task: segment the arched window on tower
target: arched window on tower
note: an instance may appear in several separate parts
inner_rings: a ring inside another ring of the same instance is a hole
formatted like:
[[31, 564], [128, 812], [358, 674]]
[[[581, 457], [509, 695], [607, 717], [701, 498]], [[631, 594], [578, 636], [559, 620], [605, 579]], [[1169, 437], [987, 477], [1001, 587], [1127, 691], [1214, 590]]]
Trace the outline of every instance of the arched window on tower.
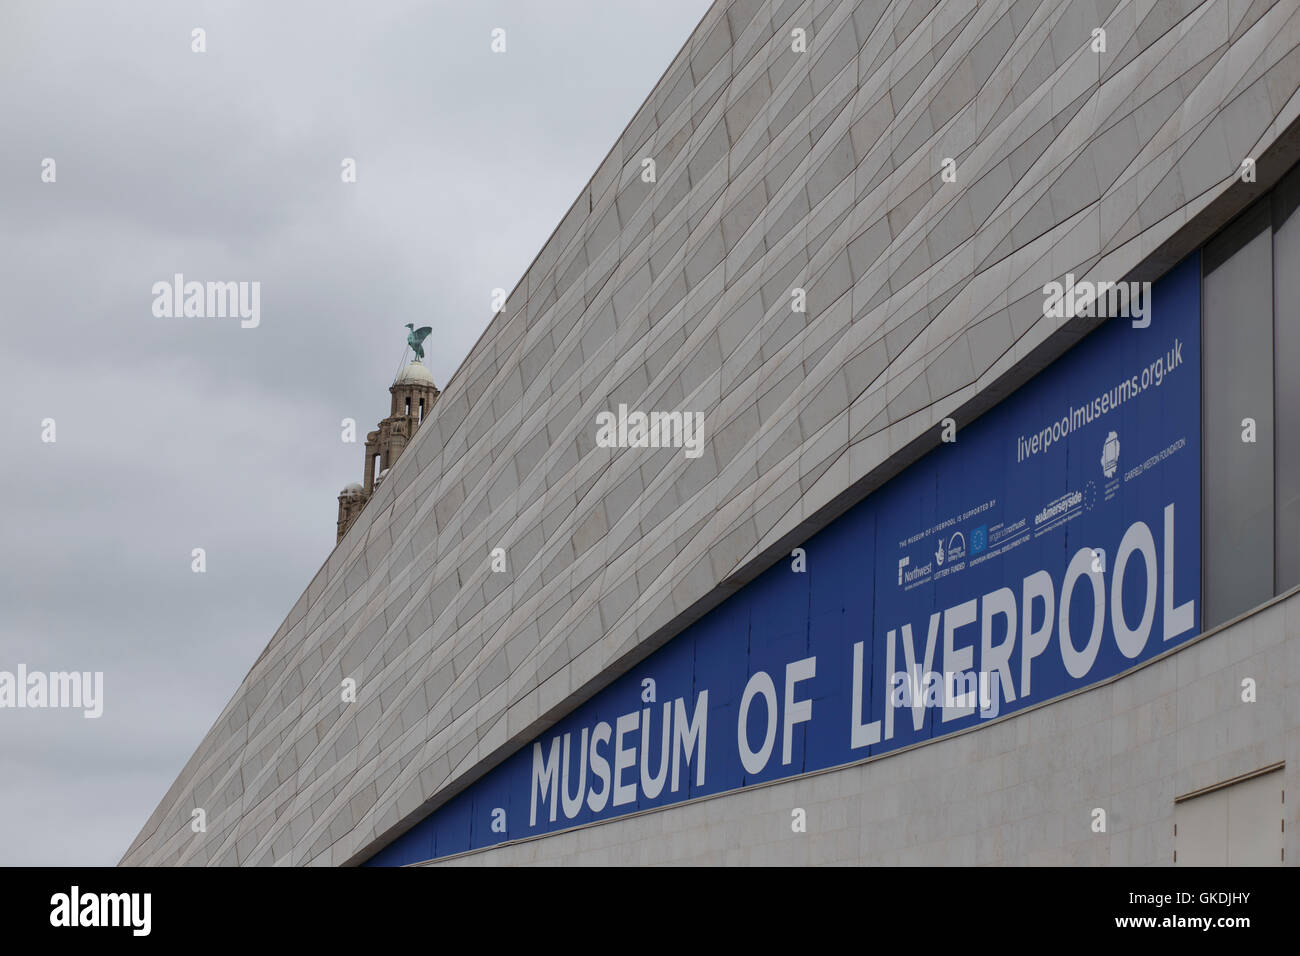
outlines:
[[424, 407], [425, 401], [422, 396], [419, 400], [418, 413], [418, 419], [417, 424], [422, 424], [424, 411]]

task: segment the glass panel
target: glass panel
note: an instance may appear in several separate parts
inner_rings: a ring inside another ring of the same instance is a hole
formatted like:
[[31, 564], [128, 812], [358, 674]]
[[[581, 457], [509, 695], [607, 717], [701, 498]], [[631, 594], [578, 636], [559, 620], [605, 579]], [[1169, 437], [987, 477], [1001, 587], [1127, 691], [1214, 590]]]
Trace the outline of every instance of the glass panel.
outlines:
[[[1203, 259], [1203, 623], [1207, 629], [1263, 602], [1273, 596], [1274, 570], [1273, 404], [1272, 253], [1269, 203], [1266, 199], [1245, 213], [1205, 247]], [[1254, 422], [1254, 442], [1243, 441], [1247, 418]]]
[[1300, 168], [1291, 172], [1277, 188], [1273, 198], [1274, 227], [1274, 346], [1276, 439], [1275, 443], [1276, 568], [1275, 588], [1278, 593], [1300, 584], [1300, 215], [1295, 214], [1300, 204]]

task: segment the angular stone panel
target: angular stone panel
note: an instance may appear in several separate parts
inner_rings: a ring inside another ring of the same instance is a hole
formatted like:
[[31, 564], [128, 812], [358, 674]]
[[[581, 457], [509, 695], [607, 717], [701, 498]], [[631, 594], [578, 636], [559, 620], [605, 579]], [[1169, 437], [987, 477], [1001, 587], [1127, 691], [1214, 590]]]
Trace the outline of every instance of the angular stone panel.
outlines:
[[[942, 417], [967, 421], [1067, 348], [1081, 330], [1041, 316], [1041, 286], [1069, 271], [1087, 279], [1153, 278], [1279, 176], [1300, 109], [1300, 8], [1290, 0], [1071, 0], [719, 0], [705, 16], [444, 391], [430, 417], [290, 613], [122, 860], [124, 864], [324, 865], [360, 862], [936, 443]], [[595, 415], [622, 402], [638, 410], [702, 412], [707, 442], [699, 459], [668, 449], [598, 448]], [[1025, 856], [974, 844], [964, 849], [971, 861]], [[498, 546], [508, 553], [507, 575], [492, 575], [488, 552]], [[1235, 180], [1245, 156], [1258, 161], [1258, 184]], [[358, 679], [358, 703], [339, 702], [344, 677]], [[807, 289], [807, 313], [791, 312], [792, 288]], [[191, 810], [206, 809], [208, 833], [190, 831]], [[642, 158], [656, 158], [657, 183], [641, 181]], [[1106, 53], [1091, 52], [1092, 28], [1107, 30]], [[807, 31], [807, 53], [790, 50], [795, 27]], [[956, 160], [956, 183], [939, 179], [944, 158]]]

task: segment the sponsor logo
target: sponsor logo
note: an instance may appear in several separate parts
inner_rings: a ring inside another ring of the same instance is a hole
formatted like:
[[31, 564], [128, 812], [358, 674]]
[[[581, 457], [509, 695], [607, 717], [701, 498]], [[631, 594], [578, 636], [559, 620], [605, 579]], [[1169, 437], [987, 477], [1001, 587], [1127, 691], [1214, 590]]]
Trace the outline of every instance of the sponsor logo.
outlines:
[[1041, 509], [1035, 517], [1034, 523], [1036, 527], [1070, 511], [1082, 503], [1083, 497], [1082, 493], [1078, 491], [1073, 491], [1062, 496]]
[[1112, 430], [1108, 434], [1103, 446], [1100, 462], [1105, 478], [1114, 478], [1118, 466], [1120, 447], [1117, 432]]

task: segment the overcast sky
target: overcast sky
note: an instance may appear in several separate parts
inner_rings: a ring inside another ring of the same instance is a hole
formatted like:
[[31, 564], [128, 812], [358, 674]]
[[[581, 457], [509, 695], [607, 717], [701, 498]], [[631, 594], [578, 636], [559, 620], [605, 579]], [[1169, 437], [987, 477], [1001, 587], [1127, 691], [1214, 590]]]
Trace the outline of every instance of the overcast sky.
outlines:
[[[408, 322], [433, 326], [426, 361], [441, 388], [489, 322], [491, 289], [515, 284], [709, 6], [709, 0], [491, 0], [107, 3], [5, 0], [0, 10], [0, 348], [2, 541], [0, 549], [0, 671], [103, 671], [104, 716], [86, 720], [80, 711], [0, 709], [0, 863], [115, 865], [334, 545], [338, 490], [363, 474], [363, 448], [340, 441], [340, 420], [355, 417], [361, 437], [385, 414]], [[152, 286], [180, 272], [188, 279], [261, 282], [261, 323], [242, 329], [238, 318], [155, 318]], [[343, 158], [356, 158], [358, 182], [341, 182]], [[206, 549], [207, 573], [191, 572], [191, 551]], [[491, 31], [506, 29], [506, 53], [491, 52]], [[193, 28], [206, 29], [206, 53], [191, 52]], [[55, 159], [55, 182], [41, 182], [44, 159]], [[55, 420], [55, 442], [42, 442], [43, 419]]]

